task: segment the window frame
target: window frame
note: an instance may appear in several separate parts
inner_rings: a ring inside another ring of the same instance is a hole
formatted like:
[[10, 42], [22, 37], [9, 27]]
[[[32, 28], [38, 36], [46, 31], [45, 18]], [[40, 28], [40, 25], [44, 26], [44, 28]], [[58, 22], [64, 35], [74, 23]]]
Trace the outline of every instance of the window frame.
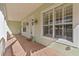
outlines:
[[[41, 21], [41, 24], [40, 22], [41, 26], [41, 37], [49, 40], [54, 40], [52, 41], [56, 40], [54, 36], [55, 36], [54, 29], [54, 21], [53, 22], [53, 35], [51, 39], [51, 37], [47, 37], [43, 35], [43, 13], [44, 13], [52, 9], [53, 9], [53, 16], [54, 16], [54, 8], [59, 6], [63, 4], [61, 3], [57, 3], [56, 5], [52, 5], [43, 11], [42, 11], [40, 16], [41, 18], [40, 17]], [[54, 17], [53, 17], [53, 21], [54, 19]]]
[[[54, 11], [50, 10], [48, 11], [44, 13], [43, 12], [43, 16], [45, 15], [49, 16], [46, 18], [48, 18], [47, 22], [48, 20], [47, 24], [44, 24], [45, 22], [44, 23], [45, 19], [44, 18], [46, 17], [43, 17], [43, 32], [43, 36], [45, 36], [47, 35], [44, 35], [44, 28], [47, 27], [48, 27], [47, 33], [48, 32], [47, 34], [48, 36], [46, 37], [51, 37], [52, 39], [53, 35], [53, 12]], [[50, 22], [51, 18], [50, 20], [50, 15], [52, 12], [52, 23]], [[52, 25], [52, 34], [49, 32], [51, 31], [50, 28]], [[51, 34], [51, 36], [49, 35], [48, 34]]]
[[[61, 35], [59, 39], [65, 39], [64, 37], [65, 37], [64, 32], [65, 34], [64, 30], [65, 30], [64, 26], [67, 25], [72, 25], [72, 34], [73, 32], [73, 4], [64, 4], [60, 5], [60, 8], [59, 9], [63, 8], [62, 9], [62, 22], [55, 24], [55, 26], [58, 25], [58, 26], [62, 26], [62, 37]], [[69, 23], [65, 22], [64, 15], [65, 17], [64, 13], [65, 15], [64, 11], [66, 10], [63, 9], [70, 6], [72, 6], [72, 22], [67, 22]], [[72, 36], [72, 40], [71, 41], [68, 39], [65, 40], [67, 40], [71, 42], [73, 42], [73, 33]], [[56, 21], [56, 20], [57, 19], [53, 20]], [[63, 7], [62, 8], [62, 6], [63, 6]], [[56, 6], [56, 8], [57, 8], [57, 7]], [[56, 34], [56, 33], [55, 32], [55, 34]], [[55, 36], [55, 38], [56, 38], [56, 37]], [[66, 36], [66, 38], [67, 38], [67, 37]]]
[[[43, 36], [43, 29], [42, 31], [43, 27], [43, 13], [52, 9], [53, 9], [53, 16], [55, 16], [54, 13], [55, 10], [54, 9], [62, 5], [65, 5], [61, 3], [61, 4], [52, 5], [52, 6], [41, 12], [41, 37], [46, 39], [55, 40], [57, 42], [59, 42], [65, 44], [75, 46], [72, 44], [76, 44], [73, 42], [69, 42], [71, 41], [66, 40], [63, 38], [56, 38], [55, 35], [55, 31], [54, 33], [55, 29], [55, 17], [53, 17], [53, 37], [52, 38], [50, 37]], [[72, 30], [73, 30], [73, 19], [72, 20]], [[72, 13], [72, 18], [73, 18], [73, 14]], [[66, 5], [67, 5], [67, 4], [66, 3]], [[72, 5], [73, 7], [73, 4]], [[72, 10], [72, 12], [73, 12], [73, 11]], [[72, 35], [73, 35], [73, 34], [72, 33]], [[72, 37], [73, 39], [73, 36]], [[58, 39], [58, 40], [57, 41], [57, 39]], [[73, 40], [74, 42], [74, 39]], [[73, 32], [73, 31], [72, 31], [72, 32]]]

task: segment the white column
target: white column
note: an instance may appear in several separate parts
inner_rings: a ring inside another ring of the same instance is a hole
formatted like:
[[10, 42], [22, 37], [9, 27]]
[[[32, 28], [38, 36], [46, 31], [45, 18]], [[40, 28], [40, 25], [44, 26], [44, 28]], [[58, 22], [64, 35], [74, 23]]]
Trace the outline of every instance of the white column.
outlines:
[[73, 37], [74, 45], [78, 46], [79, 48], [79, 4], [73, 4]]

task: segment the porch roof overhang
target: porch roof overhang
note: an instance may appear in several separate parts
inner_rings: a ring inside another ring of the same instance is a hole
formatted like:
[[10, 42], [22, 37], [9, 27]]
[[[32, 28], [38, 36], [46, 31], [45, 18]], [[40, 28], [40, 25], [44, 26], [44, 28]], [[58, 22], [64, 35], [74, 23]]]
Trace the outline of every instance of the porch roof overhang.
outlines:
[[20, 21], [26, 16], [31, 13], [42, 5], [44, 3], [7, 3], [6, 6], [6, 8], [8, 20], [13, 21]]

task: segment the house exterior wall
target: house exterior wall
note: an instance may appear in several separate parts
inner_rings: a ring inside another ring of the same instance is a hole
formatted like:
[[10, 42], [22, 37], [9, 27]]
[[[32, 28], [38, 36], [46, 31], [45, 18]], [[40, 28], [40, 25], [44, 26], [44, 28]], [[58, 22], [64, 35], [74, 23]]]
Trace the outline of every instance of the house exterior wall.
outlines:
[[[35, 27], [34, 40], [38, 42], [39, 43], [43, 44], [44, 45], [48, 45], [51, 41], [47, 39], [42, 38], [41, 35], [41, 19], [40, 21], [41, 16], [41, 12], [46, 9], [52, 5], [54, 4], [44, 4], [44, 5], [40, 7], [29, 15], [22, 20], [26, 21], [29, 20], [30, 22], [30, 19], [29, 18], [33, 16], [33, 18], [36, 18], [38, 22], [35, 26]], [[24, 35], [26, 34], [22, 32], [22, 36], [23, 35], [27, 37], [27, 35]], [[30, 29], [29, 28], [29, 30], [30, 30]]]
[[[34, 32], [35, 30], [34, 36], [34, 40], [46, 46], [50, 44], [50, 42], [51, 44], [54, 39], [52, 38], [47, 38], [42, 36], [41, 33], [41, 28], [42, 30], [41, 25], [41, 12], [47, 9], [51, 8], [52, 5], [52, 7], [58, 4], [53, 5], [55, 4], [45, 4], [43, 5], [36, 10], [32, 13], [23, 19], [25, 21], [27, 21], [32, 15], [34, 19], [35, 17], [38, 21], [39, 22], [35, 25]], [[79, 15], [78, 17], [79, 11], [79, 4], [73, 4], [73, 17], [74, 15], [73, 20], [73, 37], [74, 43], [73, 44], [69, 42], [65, 42], [66, 43], [70, 44], [71, 45], [79, 46], [79, 35], [78, 37], [79, 33]], [[25, 35], [23, 32], [21, 33], [24, 35]], [[63, 43], [65, 43], [63, 42], [65, 41], [61, 41]], [[30, 22], [30, 21], [29, 20], [29, 22]], [[29, 29], [30, 31], [30, 28]], [[27, 35], [26, 36], [27, 38]], [[60, 42], [60, 41], [59, 41], [59, 42]]]
[[20, 34], [21, 32], [21, 22], [15, 21], [7, 21], [7, 25], [10, 30], [12, 33], [13, 34]]

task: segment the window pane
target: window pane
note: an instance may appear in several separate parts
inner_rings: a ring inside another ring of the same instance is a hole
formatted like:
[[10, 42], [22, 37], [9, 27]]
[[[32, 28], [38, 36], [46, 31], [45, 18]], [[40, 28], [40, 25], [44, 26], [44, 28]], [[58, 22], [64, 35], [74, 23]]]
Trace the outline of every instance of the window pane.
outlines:
[[43, 16], [43, 24], [46, 25], [48, 24], [48, 14], [44, 13]]
[[56, 25], [55, 28], [55, 37], [58, 38], [62, 38], [62, 25]]
[[23, 32], [26, 32], [26, 27], [23, 27]]
[[50, 18], [49, 21], [51, 25], [53, 22], [53, 13], [51, 11], [50, 16]]
[[52, 37], [53, 33], [52, 35], [53, 30], [53, 27], [51, 26], [49, 26], [49, 37]]
[[48, 26], [43, 26], [43, 34], [44, 36], [48, 36]]
[[73, 10], [72, 12], [73, 8], [72, 10], [72, 5], [65, 7], [64, 10], [64, 20], [65, 24], [67, 22], [72, 22], [72, 14]]
[[59, 9], [55, 11], [55, 23], [57, 24], [58, 23], [62, 23], [62, 9]]
[[72, 31], [73, 33], [72, 26], [71, 24], [68, 25], [64, 25], [64, 30], [65, 28], [64, 33], [64, 35], [66, 39], [72, 42], [73, 42], [73, 38], [72, 37], [73, 34]]

